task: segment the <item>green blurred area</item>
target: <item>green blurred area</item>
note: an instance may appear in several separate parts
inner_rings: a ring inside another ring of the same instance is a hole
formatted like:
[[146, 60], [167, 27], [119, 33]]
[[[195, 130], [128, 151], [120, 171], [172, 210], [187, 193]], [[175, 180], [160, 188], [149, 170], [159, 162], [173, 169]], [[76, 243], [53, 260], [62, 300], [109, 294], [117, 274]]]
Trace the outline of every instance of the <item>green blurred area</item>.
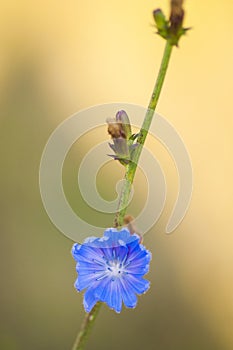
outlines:
[[[38, 177], [40, 160], [46, 141], [57, 125], [78, 110], [95, 104], [121, 101], [146, 105], [153, 86], [155, 72], [161, 59], [163, 44], [153, 33], [151, 12], [155, 7], [164, 6], [165, 1], [131, 2], [101, 0], [97, 5], [90, 1], [46, 2], [35, 3], [24, 1], [17, 3], [10, 1], [2, 5], [0, 39], [2, 52], [0, 74], [1, 108], [0, 127], [1, 178], [0, 219], [1, 239], [0, 350], [59, 350], [70, 349], [84, 315], [82, 299], [73, 286], [76, 276], [75, 265], [70, 253], [73, 242], [60, 233], [49, 220], [41, 202]], [[152, 251], [153, 259], [148, 277], [151, 281], [151, 290], [140, 298], [136, 310], [124, 310], [119, 316], [103, 305], [86, 350], [124, 349], [193, 350], [229, 350], [233, 348], [232, 255], [232, 164], [230, 160], [232, 147], [232, 59], [233, 47], [231, 38], [233, 5], [231, 0], [217, 1], [187, 1], [186, 25], [194, 27], [187, 37], [181, 40], [180, 47], [173, 55], [161, 98], [158, 111], [171, 121], [183, 138], [192, 158], [195, 179], [193, 199], [188, 213], [181, 225], [171, 236], [165, 236], [164, 230], [176, 197], [177, 181], [174, 166], [161, 145], [148, 141], [163, 165], [168, 183], [168, 198], [163, 216], [145, 238], [144, 244]], [[101, 224], [106, 218], [106, 226], [111, 225], [112, 216], [100, 216], [90, 211], [81, 200], [76, 185], [77, 167], [91, 142], [84, 139], [73, 147], [65, 164], [64, 177], [66, 192], [73, 208], [85, 218]], [[107, 198], [114, 198], [114, 182], [121, 177], [122, 171], [114, 164], [112, 170], [109, 165], [98, 178], [99, 191]], [[146, 186], [144, 176], [139, 172], [135, 186], [138, 190], [131, 211], [135, 215], [141, 210], [145, 196], [143, 190]], [[106, 132], [106, 142], [110, 139]]]

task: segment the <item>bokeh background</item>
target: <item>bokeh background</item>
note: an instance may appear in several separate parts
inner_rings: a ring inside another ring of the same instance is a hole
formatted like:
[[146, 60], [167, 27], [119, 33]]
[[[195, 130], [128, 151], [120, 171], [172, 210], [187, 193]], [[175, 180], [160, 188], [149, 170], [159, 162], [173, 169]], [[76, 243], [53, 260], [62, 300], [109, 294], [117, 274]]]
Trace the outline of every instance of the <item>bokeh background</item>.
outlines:
[[[165, 43], [154, 34], [152, 10], [160, 6], [168, 13], [168, 1], [101, 0], [97, 2], [88, 0], [48, 1], [9, 1], [1, 2], [0, 23], [0, 69], [1, 113], [0, 121], [1, 183], [1, 237], [0, 350], [61, 350], [70, 349], [83, 317], [82, 298], [72, 286], [76, 277], [74, 262], [70, 254], [72, 242], [58, 231], [50, 221], [42, 205], [39, 191], [38, 174], [40, 159], [45, 143], [56, 126], [75, 112], [97, 104], [122, 101], [147, 106]], [[233, 348], [233, 295], [232, 182], [232, 99], [233, 83], [232, 0], [199, 0], [186, 1], [185, 25], [193, 28], [180, 42], [180, 48], [174, 50], [157, 111], [170, 121], [183, 138], [192, 159], [194, 174], [194, 190], [191, 204], [185, 219], [171, 236], [163, 234], [175, 200], [177, 191], [177, 177], [174, 164], [162, 145], [150, 138], [147, 144], [161, 162], [168, 184], [168, 196], [165, 209], [160, 219], [146, 236], [144, 242], [154, 255], [150, 272], [151, 290], [140, 299], [136, 310], [125, 310], [119, 315], [103, 306], [86, 349], [108, 349], [209, 350], [229, 350]], [[75, 191], [77, 167], [88, 148], [102, 137], [108, 139], [107, 133], [97, 131], [96, 135], [86, 136], [73, 147], [65, 165], [64, 178], [67, 195], [76, 211], [89, 221], [89, 212]], [[103, 169], [98, 179], [100, 191], [107, 198], [114, 198], [113, 184], [123, 173], [119, 166], [114, 164]], [[145, 178], [138, 172], [136, 185], [141, 191], [137, 193], [132, 215], [138, 212], [144, 199]], [[90, 219], [97, 223], [102, 220], [97, 216]], [[108, 218], [106, 226], [112, 221]]]

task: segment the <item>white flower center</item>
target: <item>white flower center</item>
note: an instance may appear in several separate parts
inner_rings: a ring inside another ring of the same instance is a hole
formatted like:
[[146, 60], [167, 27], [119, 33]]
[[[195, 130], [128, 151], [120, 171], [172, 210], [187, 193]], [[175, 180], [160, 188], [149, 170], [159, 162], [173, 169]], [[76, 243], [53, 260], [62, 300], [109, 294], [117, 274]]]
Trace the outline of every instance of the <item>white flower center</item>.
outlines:
[[121, 277], [122, 271], [123, 273], [122, 263], [121, 263], [118, 261], [110, 261], [107, 268], [109, 272], [109, 276], [110, 275], [114, 277]]

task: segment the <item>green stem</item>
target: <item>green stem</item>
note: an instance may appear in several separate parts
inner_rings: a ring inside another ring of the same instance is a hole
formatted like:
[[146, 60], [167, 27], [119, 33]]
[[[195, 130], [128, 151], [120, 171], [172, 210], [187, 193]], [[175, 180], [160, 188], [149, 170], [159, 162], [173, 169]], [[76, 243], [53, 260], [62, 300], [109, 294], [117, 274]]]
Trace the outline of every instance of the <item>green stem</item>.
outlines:
[[122, 226], [124, 217], [126, 213], [132, 185], [136, 171], [139, 159], [151, 124], [158, 101], [162, 88], [167, 69], [173, 46], [167, 41], [166, 44], [161, 64], [157, 79], [154, 88], [148, 107], [141, 129], [137, 140], [138, 146], [135, 150], [133, 160], [129, 164], [126, 169], [125, 179], [125, 183], [122, 190], [120, 199], [119, 204], [118, 211], [116, 214], [114, 222], [116, 227]]
[[98, 302], [91, 311], [90, 313], [86, 314], [82, 324], [81, 328], [79, 332], [72, 348], [72, 350], [83, 350], [87, 339], [90, 332], [94, 323], [95, 319], [96, 318], [101, 305], [101, 304], [102, 303]]
[[[137, 141], [139, 145], [135, 150], [134, 157], [133, 161], [129, 163], [126, 168], [125, 181], [121, 194], [118, 211], [115, 217], [114, 223], [116, 227], [122, 226], [124, 217], [126, 212], [131, 190], [132, 185], [137, 167], [138, 161], [150, 126], [154, 115], [154, 113], [161, 91], [168, 65], [172, 49], [172, 45], [167, 41], [165, 49], [158, 76], [151, 98], [145, 117], [139, 136]], [[89, 314], [87, 314], [84, 320], [80, 331], [73, 346], [72, 350], [83, 350], [87, 339], [101, 305], [101, 303], [97, 303], [96, 305]]]

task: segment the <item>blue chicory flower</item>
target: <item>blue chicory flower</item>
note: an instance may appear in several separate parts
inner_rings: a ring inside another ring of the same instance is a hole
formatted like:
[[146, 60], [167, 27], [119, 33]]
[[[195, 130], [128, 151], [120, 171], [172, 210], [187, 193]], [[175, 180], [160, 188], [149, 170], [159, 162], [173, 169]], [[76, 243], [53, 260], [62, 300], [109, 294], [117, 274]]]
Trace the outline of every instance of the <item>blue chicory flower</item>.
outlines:
[[76, 268], [78, 275], [75, 286], [79, 292], [86, 289], [84, 297], [84, 307], [86, 312], [90, 312], [94, 306], [99, 301], [104, 302], [112, 309], [119, 313], [122, 308], [122, 300], [127, 308], [134, 308], [137, 303], [137, 299], [136, 294], [144, 294], [148, 289], [150, 283], [142, 277], [149, 271], [149, 263], [151, 259], [151, 254], [140, 242], [139, 236], [135, 234], [131, 235], [128, 229], [124, 228], [119, 231], [113, 227], [105, 231], [103, 238], [91, 237], [86, 239], [83, 244], [74, 244], [72, 250], [72, 254], [77, 263]]

